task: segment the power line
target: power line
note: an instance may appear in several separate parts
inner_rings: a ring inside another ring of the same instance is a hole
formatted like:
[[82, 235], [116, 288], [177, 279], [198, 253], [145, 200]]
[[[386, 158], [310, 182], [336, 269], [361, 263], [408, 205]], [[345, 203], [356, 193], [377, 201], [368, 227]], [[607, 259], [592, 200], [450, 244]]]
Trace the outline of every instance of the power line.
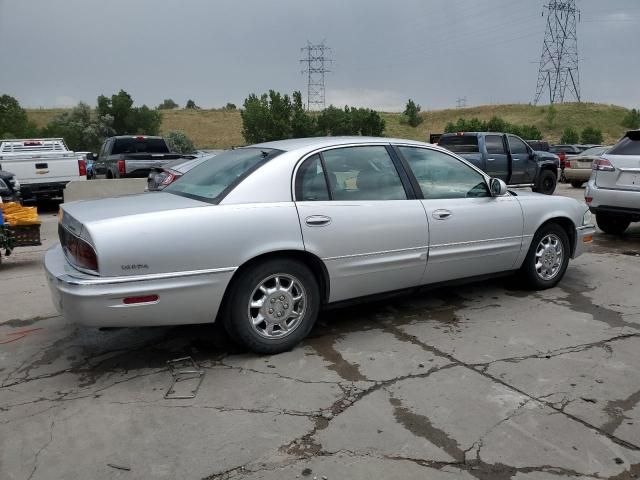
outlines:
[[325, 108], [325, 73], [331, 72], [326, 67], [332, 60], [325, 55], [332, 50], [323, 43], [317, 44], [313, 44], [308, 41], [306, 47], [301, 48], [301, 52], [306, 52], [306, 57], [301, 59], [300, 62], [306, 64], [306, 68], [302, 73], [307, 73], [307, 110], [317, 109], [321, 110]]
[[544, 8], [547, 12], [547, 20], [542, 52], [539, 65], [538, 77], [534, 105], [538, 103], [545, 90], [549, 92], [549, 100], [550, 104], [559, 103], [564, 103], [567, 88], [571, 96], [580, 103], [579, 66], [577, 35], [577, 24], [580, 18], [580, 12], [576, 7], [576, 0], [551, 0]]
[[459, 108], [466, 108], [467, 106], [467, 98], [466, 96], [464, 97], [458, 97], [456, 101], [456, 107]]

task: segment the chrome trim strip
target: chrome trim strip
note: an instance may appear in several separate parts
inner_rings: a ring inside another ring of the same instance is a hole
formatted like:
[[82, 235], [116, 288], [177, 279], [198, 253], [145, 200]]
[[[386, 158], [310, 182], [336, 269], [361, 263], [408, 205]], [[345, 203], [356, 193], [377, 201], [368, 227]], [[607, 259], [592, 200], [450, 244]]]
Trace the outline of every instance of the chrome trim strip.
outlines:
[[398, 249], [382, 251], [357, 254], [343, 255], [342, 256], [326, 257], [321, 260], [325, 261], [329, 261], [342, 259], [359, 257], [380, 255], [393, 253], [408, 252], [418, 250], [428, 250], [429, 246], [421, 246], [417, 247], [414, 247], [402, 249]]
[[113, 277], [91, 278], [81, 278], [66, 274], [56, 278], [66, 284], [75, 285], [103, 285], [129, 283], [155, 280], [159, 280], [220, 273], [234, 272], [238, 267], [224, 267], [226, 268], [209, 269], [175, 272], [171, 272], [151, 274]]
[[580, 231], [584, 230], [595, 229], [595, 225], [591, 224], [587, 224], [589, 225], [585, 225], [578, 227], [576, 227], [576, 230], [580, 232]]
[[516, 239], [520, 240], [524, 237], [519, 235], [520, 236], [514, 236], [495, 238], [489, 239], [477, 240], [462, 242], [450, 243], [444, 244], [430, 245], [430, 248], [448, 247], [462, 245], [479, 244], [503, 240], [512, 240]]

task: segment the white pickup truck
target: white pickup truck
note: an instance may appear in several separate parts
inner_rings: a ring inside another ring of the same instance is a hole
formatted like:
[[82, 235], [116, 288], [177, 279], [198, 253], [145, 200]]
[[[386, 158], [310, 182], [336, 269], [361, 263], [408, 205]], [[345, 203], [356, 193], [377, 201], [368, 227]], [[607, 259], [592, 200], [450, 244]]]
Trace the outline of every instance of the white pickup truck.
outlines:
[[69, 181], [76, 180], [86, 180], [86, 163], [84, 159], [68, 149], [63, 139], [59, 138], [51, 138], [49, 139], [13, 139], [0, 141], [0, 169], [14, 173], [20, 183], [23, 201], [34, 200], [48, 198], [62, 197], [64, 188]]

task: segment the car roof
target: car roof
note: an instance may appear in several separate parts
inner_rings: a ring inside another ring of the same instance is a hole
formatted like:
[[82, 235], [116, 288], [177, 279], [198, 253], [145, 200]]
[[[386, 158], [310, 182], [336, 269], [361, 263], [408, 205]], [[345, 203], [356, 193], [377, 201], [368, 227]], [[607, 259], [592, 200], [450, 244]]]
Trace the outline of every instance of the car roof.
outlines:
[[425, 146], [431, 146], [431, 144], [413, 140], [382, 137], [346, 136], [340, 137], [314, 137], [282, 140], [267, 142], [247, 146], [257, 148], [267, 148], [285, 151], [306, 150], [312, 150], [326, 147], [355, 144], [398, 143]]

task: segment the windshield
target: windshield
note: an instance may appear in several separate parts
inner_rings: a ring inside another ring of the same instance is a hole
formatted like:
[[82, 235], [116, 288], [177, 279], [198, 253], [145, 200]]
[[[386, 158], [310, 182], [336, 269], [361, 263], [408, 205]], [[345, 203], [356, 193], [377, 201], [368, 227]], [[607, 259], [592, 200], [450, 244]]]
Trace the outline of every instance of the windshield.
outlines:
[[163, 191], [207, 202], [217, 203], [242, 180], [256, 169], [282, 152], [278, 150], [254, 148], [242, 148], [225, 152], [209, 159], [187, 172], [178, 180]]
[[437, 144], [455, 153], [475, 153], [479, 152], [478, 143], [478, 137], [475, 135], [457, 135], [453, 136], [443, 136]]

